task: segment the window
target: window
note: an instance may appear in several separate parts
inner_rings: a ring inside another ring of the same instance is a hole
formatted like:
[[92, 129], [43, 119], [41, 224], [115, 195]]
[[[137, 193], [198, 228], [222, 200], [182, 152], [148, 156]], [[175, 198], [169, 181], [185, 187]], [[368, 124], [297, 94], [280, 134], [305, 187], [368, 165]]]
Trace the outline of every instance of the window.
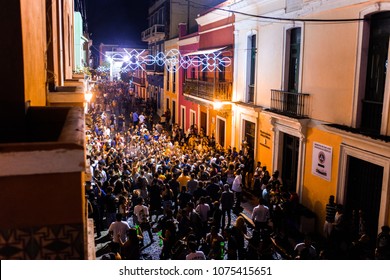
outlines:
[[224, 119], [218, 118], [217, 119], [217, 134], [216, 138], [218, 143], [223, 147], [225, 147], [225, 133], [226, 123]]
[[288, 31], [287, 38], [288, 38], [287, 43], [288, 44], [286, 49], [288, 52], [287, 69], [287, 77], [286, 81], [287, 83], [286, 87], [287, 91], [297, 93], [299, 89], [299, 80], [300, 62], [301, 40], [301, 28], [299, 27], [297, 28], [293, 28]]
[[191, 110], [190, 111], [190, 125], [192, 125], [196, 124], [196, 115], [195, 111]]
[[155, 93], [157, 97], [157, 108], [160, 109], [161, 109], [161, 97], [162, 95], [159, 91], [158, 87], [156, 85], [155, 88]]
[[173, 75], [172, 88], [172, 92], [175, 93], [176, 91], [176, 67], [174, 64], [172, 74]]
[[183, 79], [185, 82], [188, 78], [188, 74], [187, 69], [183, 69], [182, 72], [183, 70]]
[[172, 114], [171, 112], [172, 116], [172, 124], [175, 124], [176, 122], [176, 101], [172, 100]]
[[247, 84], [248, 85], [247, 92], [247, 102], [250, 103], [254, 103], [254, 98], [255, 78], [256, 57], [257, 52], [256, 41], [256, 37], [258, 37], [254, 34], [255, 35], [251, 35], [248, 39], [248, 58], [249, 72]]
[[365, 32], [364, 37], [369, 38], [368, 45], [362, 47], [368, 47], [368, 54], [365, 54], [361, 61], [367, 65], [361, 66], [364, 74], [361, 77], [362, 88], [364, 92], [360, 93], [361, 99], [360, 105], [361, 107], [361, 112], [360, 127], [361, 129], [370, 133], [381, 134], [383, 107], [385, 97], [386, 79], [388, 58], [390, 31], [390, 12], [383, 12], [374, 14], [368, 17], [371, 20], [365, 22]]
[[167, 64], [166, 75], [167, 79], [166, 80], [166, 90], [169, 91], [170, 87], [170, 74], [171, 74], [169, 70], [169, 66]]
[[185, 111], [186, 111], [184, 106], [181, 106], [181, 128], [184, 132], [185, 128]]
[[224, 64], [222, 63], [220, 63], [218, 68], [216, 68], [216, 70], [218, 74], [218, 78], [219, 82], [225, 82], [226, 80], [226, 69]]

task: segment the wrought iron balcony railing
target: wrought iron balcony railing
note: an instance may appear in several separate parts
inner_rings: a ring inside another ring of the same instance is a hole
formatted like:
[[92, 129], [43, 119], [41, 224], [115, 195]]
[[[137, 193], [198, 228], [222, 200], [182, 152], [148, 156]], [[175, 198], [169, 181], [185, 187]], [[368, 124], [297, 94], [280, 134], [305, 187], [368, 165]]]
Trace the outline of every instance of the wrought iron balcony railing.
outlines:
[[219, 101], [231, 101], [232, 95], [232, 82], [226, 82], [228, 81], [221, 82], [217, 81], [215, 82], [203, 81], [199, 80], [187, 79], [184, 84], [184, 93], [193, 96], [212, 101], [218, 100]]
[[161, 24], [156, 24], [151, 27], [150, 27], [141, 33], [141, 37], [142, 41], [148, 41], [156, 38], [157, 37], [161, 38], [162, 40], [165, 35], [165, 25]]
[[143, 86], [145, 86], [145, 78], [135, 77], [133, 77], [133, 83]]
[[310, 94], [296, 93], [278, 90], [271, 90], [271, 106], [270, 110], [286, 115], [294, 117], [299, 117], [301, 118], [308, 117], [309, 108], [308, 107], [309, 98]]

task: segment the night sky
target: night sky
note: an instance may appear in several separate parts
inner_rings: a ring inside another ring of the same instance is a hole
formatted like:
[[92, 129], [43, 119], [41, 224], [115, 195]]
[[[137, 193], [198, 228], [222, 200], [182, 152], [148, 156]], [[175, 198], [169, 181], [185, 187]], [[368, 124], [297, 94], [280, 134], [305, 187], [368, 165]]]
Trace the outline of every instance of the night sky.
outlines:
[[100, 43], [109, 44], [127, 45], [131, 47], [143, 47], [148, 45], [141, 41], [141, 32], [148, 28], [147, 15], [148, 17], [148, 0], [85, 0], [86, 15], [88, 26], [88, 31], [95, 47], [98, 47]]

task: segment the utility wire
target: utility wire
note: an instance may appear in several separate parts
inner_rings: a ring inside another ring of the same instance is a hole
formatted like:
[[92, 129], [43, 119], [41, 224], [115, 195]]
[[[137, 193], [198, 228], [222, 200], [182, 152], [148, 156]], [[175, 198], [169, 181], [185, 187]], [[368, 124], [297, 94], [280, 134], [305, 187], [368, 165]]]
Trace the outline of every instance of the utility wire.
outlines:
[[190, 0], [185, 0], [189, 3], [190, 3], [193, 8], [205, 7], [214, 10], [218, 10], [246, 16], [260, 19], [276, 21], [282, 21], [303, 22], [315, 22], [330, 23], [351, 22], [358, 22], [368, 20], [367, 18], [355, 18], [333, 19], [319, 19], [313, 18], [309, 19], [299, 18], [291, 18], [277, 17], [263, 16], [254, 14], [246, 13], [229, 9], [221, 8], [217, 6], [212, 6], [198, 3]]

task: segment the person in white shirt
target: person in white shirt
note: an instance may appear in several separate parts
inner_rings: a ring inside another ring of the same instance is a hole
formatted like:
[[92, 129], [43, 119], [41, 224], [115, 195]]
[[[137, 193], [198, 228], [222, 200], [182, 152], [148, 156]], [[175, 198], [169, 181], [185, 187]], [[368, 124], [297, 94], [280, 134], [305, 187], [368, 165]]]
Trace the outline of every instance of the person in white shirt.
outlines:
[[139, 123], [140, 125], [144, 123], [145, 119], [145, 115], [144, 117], [143, 113], [141, 113], [138, 118], [139, 119]]
[[[113, 242], [116, 243], [120, 243], [121, 240], [123, 243], [127, 241], [128, 232], [130, 228], [127, 222], [122, 220], [122, 214], [118, 213], [116, 215], [116, 221], [111, 223], [111, 225], [109, 227], [109, 231], [110, 235], [113, 239]], [[119, 239], [120, 237], [120, 241]]]
[[233, 207], [235, 210], [239, 209], [241, 204], [242, 190], [242, 178], [241, 171], [239, 168], [236, 172], [236, 175], [232, 184], [232, 191], [234, 192], [235, 198], [235, 203]]
[[255, 224], [256, 229], [260, 230], [261, 229], [266, 229], [267, 227], [268, 221], [270, 217], [269, 209], [268, 207], [264, 205], [264, 199], [262, 198], [259, 199], [259, 204], [255, 207], [253, 208], [252, 215], [252, 219]]
[[186, 260], [206, 260], [206, 257], [203, 251], [201, 251], [197, 250], [197, 244], [194, 242], [189, 242], [188, 245], [189, 250], [190, 248], [190, 253], [186, 255]]
[[205, 227], [207, 225], [208, 217], [210, 209], [210, 207], [206, 202], [206, 198], [202, 196], [199, 200], [199, 204], [197, 206], [195, 210], [199, 215]]
[[147, 231], [149, 236], [150, 242], [151, 243], [155, 242], [154, 241], [153, 236], [149, 219], [149, 210], [147, 206], [143, 205], [144, 201], [142, 197], [138, 197], [137, 200], [137, 204], [134, 208], [134, 212], [133, 212], [136, 217], [137, 221], [136, 222], [140, 227], [142, 231]]

